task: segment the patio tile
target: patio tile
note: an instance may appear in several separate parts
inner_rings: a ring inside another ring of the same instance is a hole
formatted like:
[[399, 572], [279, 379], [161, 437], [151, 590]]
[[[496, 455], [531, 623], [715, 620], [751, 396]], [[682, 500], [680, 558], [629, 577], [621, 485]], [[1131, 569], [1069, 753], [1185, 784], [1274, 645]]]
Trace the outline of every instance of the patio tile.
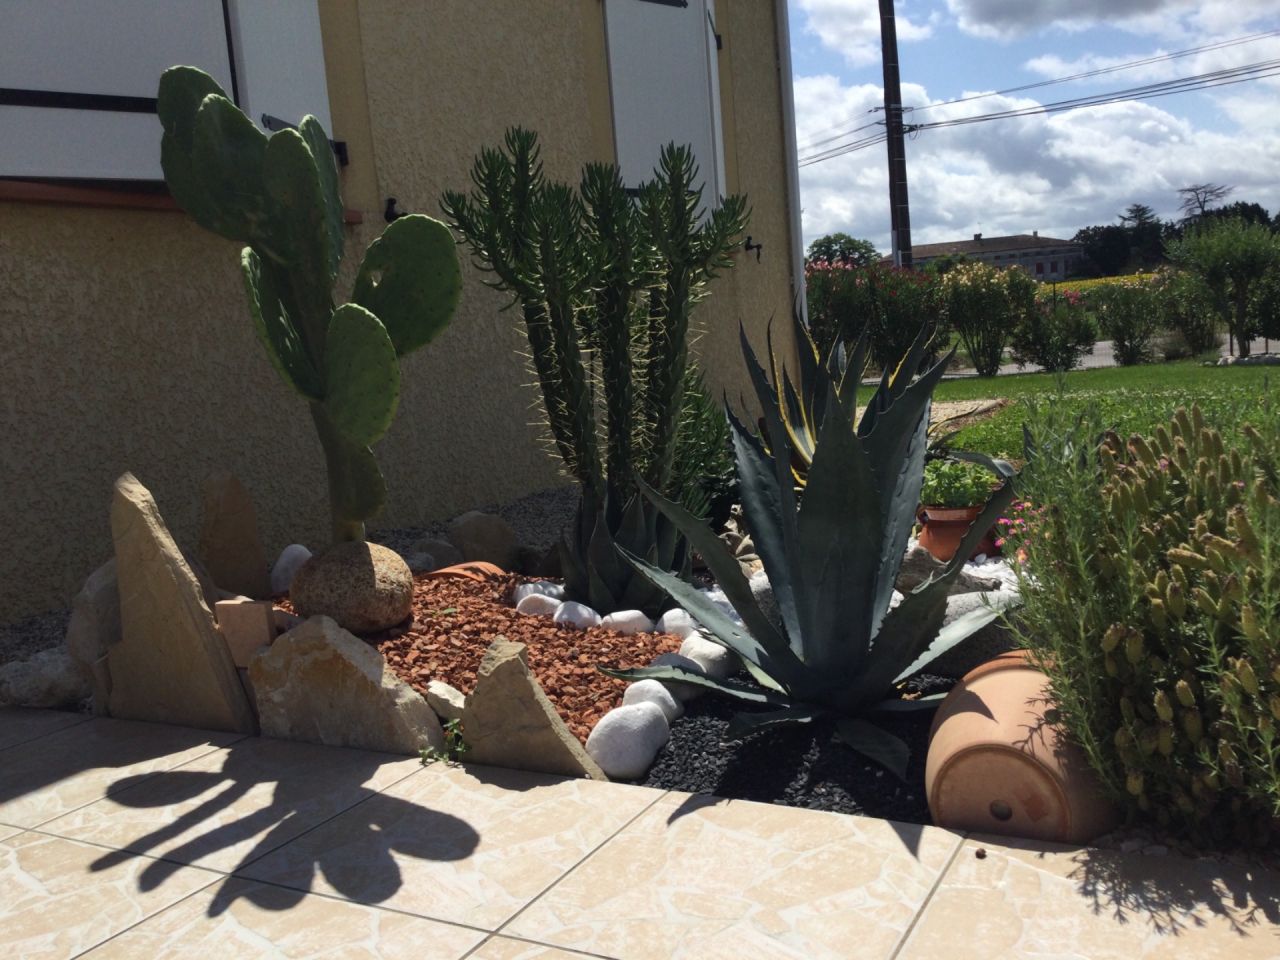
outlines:
[[1160, 856], [975, 838], [966, 841], [901, 951], [900, 960], [1008, 958], [1115, 960], [1194, 958], [1198, 960], [1248, 960], [1280, 957], [1280, 874], [1209, 859], [1191, 859], [1175, 853]]
[[84, 955], [87, 960], [189, 960], [193, 957], [278, 958], [304, 960], [335, 957], [376, 960], [461, 960], [486, 934], [409, 915], [231, 878], [184, 900]]
[[58, 710], [19, 708], [0, 708], [0, 750], [33, 740], [66, 727], [86, 722], [89, 718], [85, 715]]
[[0, 780], [0, 822], [31, 828], [134, 783], [138, 777], [175, 767], [240, 738], [240, 734], [199, 731], [182, 727], [98, 718], [70, 727], [4, 751], [1, 761], [5, 774]]
[[470, 956], [466, 960], [593, 960], [601, 955], [585, 954], [544, 945], [495, 935]]
[[247, 738], [223, 749], [206, 754], [174, 770], [161, 772], [41, 826], [42, 831], [228, 873], [420, 769], [419, 759], [261, 738]]
[[616, 784], [576, 780], [477, 766], [460, 769], [436, 765], [412, 776], [246, 868], [242, 875], [300, 889], [329, 892], [356, 902], [379, 904], [423, 916], [494, 930], [662, 794], [657, 791]]
[[696, 958], [700, 960], [888, 958], [961, 838], [936, 828], [754, 803], [670, 794], [654, 806], [515, 919], [503, 932], [593, 953], [626, 958]]
[[94, 865], [105, 851], [95, 847], [37, 833], [27, 832], [0, 842], [0, 955], [28, 960], [58, 960], [73, 957], [218, 879], [217, 875], [199, 869], [181, 868], [158, 887], [146, 887], [139, 878], [148, 861], [133, 859], [102, 870]]

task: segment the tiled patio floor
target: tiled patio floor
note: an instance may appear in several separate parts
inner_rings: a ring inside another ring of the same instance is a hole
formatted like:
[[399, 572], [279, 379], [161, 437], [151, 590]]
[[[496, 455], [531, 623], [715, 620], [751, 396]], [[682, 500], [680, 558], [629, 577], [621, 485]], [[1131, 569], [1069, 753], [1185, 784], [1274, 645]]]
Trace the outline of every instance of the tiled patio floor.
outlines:
[[485, 768], [422, 767], [413, 759], [44, 711], [0, 711], [0, 956], [26, 958], [402, 957], [411, 960], [570, 960], [587, 957], [737, 960], [1102, 958], [1280, 958], [1280, 875], [1176, 855], [1115, 854], [968, 838], [942, 829]]

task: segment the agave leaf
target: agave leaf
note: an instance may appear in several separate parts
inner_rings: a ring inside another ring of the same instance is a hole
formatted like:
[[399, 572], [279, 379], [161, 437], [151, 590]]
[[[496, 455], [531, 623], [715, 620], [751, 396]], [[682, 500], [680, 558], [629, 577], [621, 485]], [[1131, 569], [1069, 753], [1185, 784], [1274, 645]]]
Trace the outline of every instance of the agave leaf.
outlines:
[[944, 654], [948, 652], [989, 624], [1002, 616], [1003, 612], [1019, 604], [1020, 597], [1002, 592], [988, 595], [989, 606], [970, 611], [940, 629], [933, 641], [924, 652], [895, 678], [893, 682], [898, 683], [913, 675]]
[[597, 666], [599, 671], [609, 676], [628, 681], [649, 679], [684, 682], [709, 689], [746, 702], [788, 707], [794, 703], [783, 694], [754, 688], [729, 680], [714, 679], [701, 672], [674, 665], [665, 665], [626, 669], [619, 669]]
[[793, 679], [802, 673], [803, 668], [787, 645], [779, 641], [771, 647], [765, 645], [769, 640], [768, 635], [758, 640], [728, 617], [719, 607], [692, 585], [630, 553], [623, 551], [642, 576], [664, 591], [708, 630], [726, 647], [747, 661], [756, 665], [785, 689], [790, 689]]
[[837, 731], [840, 739], [853, 749], [883, 766], [902, 780], [906, 780], [906, 768], [909, 757], [909, 748], [902, 740], [866, 720], [854, 717], [842, 717], [837, 722]]
[[947, 595], [950, 585], [963, 567], [966, 558], [1012, 498], [1012, 485], [1007, 483], [992, 495], [982, 513], [966, 533], [952, 561], [937, 577], [926, 582], [907, 595], [897, 607], [888, 613], [876, 638], [864, 671], [855, 680], [849, 695], [850, 702], [861, 702], [881, 698], [906, 667], [914, 663], [936, 638], [945, 616]]
[[785, 418], [785, 423], [791, 442], [806, 463], [811, 461], [814, 451], [814, 438], [817, 432], [813, 424], [814, 420], [821, 422], [822, 418], [821, 413], [811, 401], [802, 401], [784, 367], [780, 372], [783, 393], [781, 404]]
[[846, 358], [844, 345], [837, 342], [828, 359], [827, 369], [835, 382], [842, 412], [846, 421], [852, 423], [856, 414], [858, 392], [866, 369], [869, 350], [869, 334], [864, 330], [855, 343], [852, 355]]
[[798, 705], [781, 710], [758, 713], [737, 713], [731, 719], [724, 737], [730, 740], [739, 740], [768, 728], [789, 723], [807, 723], [823, 715], [824, 711], [805, 705]]
[[729, 411], [728, 416], [731, 428], [737, 468], [739, 493], [743, 506], [744, 519], [771, 583], [783, 625], [793, 651], [798, 653], [800, 630], [795, 595], [789, 575], [789, 555], [782, 526], [782, 505], [772, 464], [756, 438]]
[[1003, 480], [1015, 478], [1017, 471], [1009, 462], [1002, 459], [993, 458], [981, 453], [958, 450], [949, 450], [947, 455], [952, 459], [975, 463], [986, 468]]
[[876, 570], [880, 563], [882, 520], [879, 492], [869, 456], [848, 425], [831, 415], [822, 425], [799, 518], [799, 553], [792, 555], [803, 646], [801, 657], [809, 669], [808, 680], [828, 685], [834, 677], [855, 675], [870, 645]]
[[727, 599], [742, 618], [747, 629], [765, 649], [780, 651], [786, 647], [785, 640], [760, 610], [747, 578], [725, 542], [713, 532], [711, 528], [687, 511], [681, 504], [663, 497], [641, 481], [637, 480], [639, 490], [663, 517], [683, 532], [690, 545], [701, 555]]
[[[872, 611], [871, 636], [877, 635], [887, 611], [906, 550], [906, 545], [915, 521], [923, 481], [930, 402], [926, 394], [923, 408], [913, 426], [895, 423], [894, 411], [890, 410], [864, 443], [881, 493], [882, 527]], [[879, 441], [876, 437], [900, 428], [905, 444]], [[904, 395], [894, 407], [911, 404], [913, 397]], [[900, 464], [896, 476], [890, 475], [890, 463]]]

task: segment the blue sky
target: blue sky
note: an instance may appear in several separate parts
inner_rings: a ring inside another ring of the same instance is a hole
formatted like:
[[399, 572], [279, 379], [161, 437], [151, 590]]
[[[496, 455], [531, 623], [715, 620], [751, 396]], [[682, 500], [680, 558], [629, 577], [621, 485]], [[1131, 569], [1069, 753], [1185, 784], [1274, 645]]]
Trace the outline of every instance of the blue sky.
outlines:
[[[1069, 237], [1082, 226], [1112, 222], [1131, 203], [1147, 203], [1166, 219], [1178, 216], [1177, 188], [1202, 181], [1234, 186], [1232, 198], [1263, 203], [1274, 215], [1280, 207], [1280, 76], [1211, 90], [922, 132], [906, 145], [914, 243], [1028, 232]], [[1023, 107], [1262, 61], [1280, 59], [1280, 35], [1092, 78], [947, 106], [938, 102], [1003, 89], [1280, 28], [1279, 0], [900, 0], [896, 4], [904, 104], [931, 107], [914, 118], [934, 120]], [[877, 0], [789, 0], [800, 158], [877, 131], [871, 128], [821, 145], [817, 141], [879, 118], [867, 110], [883, 103]], [[881, 144], [800, 168], [805, 243], [839, 229], [889, 248], [885, 146]]]

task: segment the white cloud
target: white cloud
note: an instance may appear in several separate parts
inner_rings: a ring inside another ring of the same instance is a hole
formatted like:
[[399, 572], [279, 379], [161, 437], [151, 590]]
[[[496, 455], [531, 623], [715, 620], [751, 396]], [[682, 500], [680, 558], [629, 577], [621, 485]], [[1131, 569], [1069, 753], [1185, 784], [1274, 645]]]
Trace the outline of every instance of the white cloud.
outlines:
[[1250, 25], [1276, 15], [1276, 0], [1033, 0], [946, 0], [947, 7], [962, 30], [973, 35], [999, 39], [1009, 39], [1047, 28], [1082, 30], [1101, 24], [1135, 33], [1153, 35], [1171, 39], [1191, 39], [1196, 42], [1207, 34], [1246, 31]]
[[[817, 37], [823, 45], [839, 53], [852, 65], [861, 66], [879, 62], [881, 53], [880, 23], [877, 0], [798, 0], [799, 7], [806, 13], [805, 31]], [[926, 38], [932, 34], [932, 22], [912, 19], [908, 14], [910, 4], [900, 3], [895, 13], [895, 25], [898, 42], [904, 43]]]
[[[1176, 215], [1179, 186], [1206, 181], [1233, 185], [1235, 199], [1258, 202], [1274, 213], [1280, 206], [1280, 187], [1273, 175], [1280, 153], [1280, 121], [1273, 120], [1236, 135], [1202, 129], [1152, 103], [1130, 101], [1053, 115], [1037, 113], [1025, 117], [926, 131], [906, 145], [913, 239], [917, 244], [966, 238], [977, 231], [991, 236], [1039, 230], [1042, 235], [1070, 237], [1082, 226], [1116, 222], [1117, 214], [1133, 203], [1147, 203], [1165, 218]], [[888, 210], [885, 148], [882, 144], [800, 169], [805, 243], [836, 229], [870, 239], [882, 250], [888, 250]], [[797, 133], [802, 144], [834, 122], [881, 103], [881, 90], [873, 85], [843, 86], [836, 77], [796, 77]], [[1001, 96], [929, 111], [930, 120], [1035, 105], [1034, 100]], [[1262, 105], [1251, 96], [1235, 95], [1222, 108], [1247, 115]], [[931, 102], [922, 88], [904, 89], [907, 102]]]

